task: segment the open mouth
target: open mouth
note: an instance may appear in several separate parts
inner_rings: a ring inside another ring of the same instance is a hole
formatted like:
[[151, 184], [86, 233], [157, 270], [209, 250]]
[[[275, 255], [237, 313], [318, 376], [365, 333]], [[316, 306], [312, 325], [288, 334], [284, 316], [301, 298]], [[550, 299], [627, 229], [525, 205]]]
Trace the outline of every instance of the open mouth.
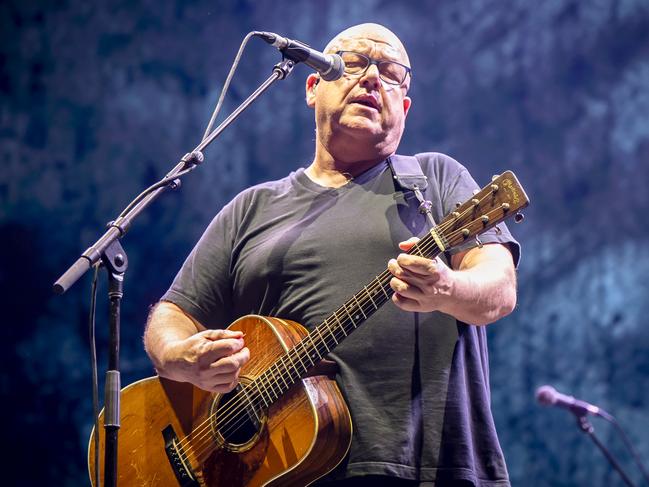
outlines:
[[352, 103], [362, 105], [371, 108], [375, 110], [380, 111], [380, 106], [377, 100], [373, 96], [369, 95], [364, 95], [356, 97], [352, 100]]

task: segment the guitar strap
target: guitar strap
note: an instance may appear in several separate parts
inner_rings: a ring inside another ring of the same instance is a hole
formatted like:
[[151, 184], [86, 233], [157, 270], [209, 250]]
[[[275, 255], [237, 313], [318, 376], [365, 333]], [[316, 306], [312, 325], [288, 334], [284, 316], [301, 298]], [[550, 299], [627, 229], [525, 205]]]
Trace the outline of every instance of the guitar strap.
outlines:
[[421, 166], [418, 160], [415, 156], [407, 156], [394, 154], [387, 160], [397, 186], [401, 187], [402, 190], [408, 190], [413, 192], [420, 204], [419, 209], [420, 213], [425, 215], [432, 228], [436, 226], [431, 210], [432, 208], [432, 203], [424, 199], [422, 191], [426, 189], [428, 184], [427, 178], [423, 173]]

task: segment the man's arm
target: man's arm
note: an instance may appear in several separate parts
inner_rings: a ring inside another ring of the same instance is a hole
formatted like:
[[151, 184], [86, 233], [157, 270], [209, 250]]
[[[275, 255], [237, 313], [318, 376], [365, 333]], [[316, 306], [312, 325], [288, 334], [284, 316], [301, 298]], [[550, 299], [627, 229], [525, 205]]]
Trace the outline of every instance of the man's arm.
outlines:
[[223, 393], [231, 391], [237, 385], [240, 369], [249, 359], [249, 350], [244, 346], [243, 333], [227, 330], [215, 329], [207, 329], [196, 320], [173, 303], [161, 301], [150, 313], [144, 336], [145, 348], [160, 376], [182, 382], [189, 382], [204, 390]]
[[[388, 263], [388, 268], [394, 276], [390, 283], [394, 291], [393, 302], [399, 307], [407, 311], [426, 312], [438, 310], [448, 314], [465, 323], [479, 325], [489, 324], [512, 312], [516, 304], [516, 276], [512, 256], [507, 247], [501, 244], [487, 244], [453, 255], [450, 268], [439, 259], [433, 260], [403, 253]], [[419, 239], [414, 238], [400, 244], [402, 250], [409, 250]]]

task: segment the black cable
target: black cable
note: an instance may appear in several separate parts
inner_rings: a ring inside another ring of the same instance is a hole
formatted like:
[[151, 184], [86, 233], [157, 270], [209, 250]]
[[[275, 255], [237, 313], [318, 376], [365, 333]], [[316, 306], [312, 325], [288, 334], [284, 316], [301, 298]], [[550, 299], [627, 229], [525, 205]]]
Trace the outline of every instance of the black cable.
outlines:
[[613, 416], [607, 417], [603, 416], [606, 420], [613, 424], [620, 435], [621, 436], [626, 447], [630, 452], [639, 468], [647, 484], [649, 485], [649, 475], [637, 452], [630, 441], [628, 437], [617, 421]]
[[258, 31], [252, 31], [247, 34], [240, 45], [239, 49], [231, 67], [223, 87], [214, 111], [203, 135], [203, 141], [209, 136], [218, 114], [222, 106], [226, 94], [232, 79], [237, 68], [244, 50], [250, 38], [258, 34]]
[[[176, 174], [166, 176], [143, 191], [121, 212], [118, 218], [124, 217], [141, 201], [149, 194], [157, 189], [165, 186], [169, 186], [175, 189], [180, 183], [179, 178], [192, 171], [196, 166], [196, 164], [202, 162], [202, 158], [197, 160], [198, 155], [193, 158], [188, 158], [191, 164], [184, 167], [181, 171]], [[258, 34], [256, 30], [247, 34], [243, 40], [236, 55], [225, 82], [220, 94], [217, 104], [205, 131], [202, 141], [204, 141], [210, 134], [214, 123], [221, 109], [232, 79], [238, 67], [242, 55], [250, 38]], [[191, 155], [187, 154], [184, 159]]]
[[99, 458], [99, 410], [98, 387], [98, 372], [96, 348], [95, 331], [96, 300], [98, 275], [101, 264], [94, 265], [95, 269], [91, 286], [91, 299], [88, 323], [89, 329], [89, 343], [91, 364], [92, 384], [93, 415], [94, 419], [94, 428], [93, 435], [95, 446], [94, 454], [95, 474], [95, 487], [100, 487]]
[[117, 218], [121, 218], [128, 214], [133, 208], [149, 194], [159, 188], [166, 186], [179, 186], [180, 182], [176, 180], [195, 169], [196, 165], [192, 165], [171, 176], [166, 176], [144, 190], [133, 200], [127, 206], [120, 214]]

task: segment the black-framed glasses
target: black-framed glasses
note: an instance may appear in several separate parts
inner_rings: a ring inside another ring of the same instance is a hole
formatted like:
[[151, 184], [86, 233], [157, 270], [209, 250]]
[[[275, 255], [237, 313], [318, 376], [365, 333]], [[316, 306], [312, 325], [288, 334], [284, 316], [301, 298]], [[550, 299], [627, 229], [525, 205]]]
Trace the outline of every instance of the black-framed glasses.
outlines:
[[395, 61], [381, 60], [373, 59], [363, 54], [352, 51], [336, 51], [343, 61], [345, 66], [344, 72], [351, 75], [360, 76], [366, 72], [370, 65], [376, 65], [378, 69], [380, 79], [389, 84], [396, 85], [401, 85], [412, 72], [411, 68]]

